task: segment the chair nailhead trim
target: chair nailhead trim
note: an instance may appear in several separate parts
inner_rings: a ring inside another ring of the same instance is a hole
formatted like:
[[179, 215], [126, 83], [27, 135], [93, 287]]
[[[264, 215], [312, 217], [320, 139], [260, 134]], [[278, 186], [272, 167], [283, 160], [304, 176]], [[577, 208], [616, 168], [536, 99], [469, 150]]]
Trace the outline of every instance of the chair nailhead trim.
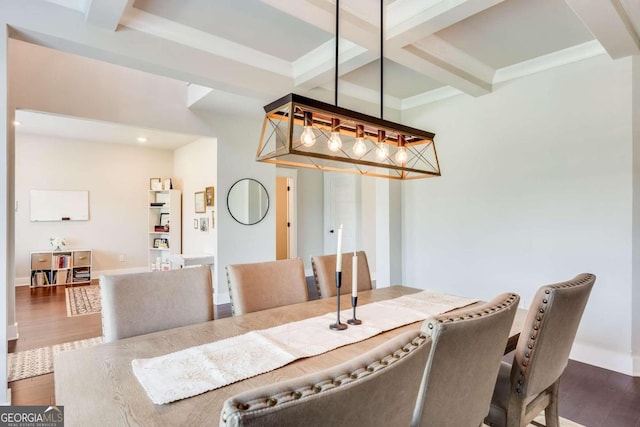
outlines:
[[[527, 347], [532, 352], [525, 352], [523, 360], [520, 362], [521, 368], [519, 371], [519, 377], [517, 381], [518, 387], [514, 390], [520, 395], [523, 391], [522, 384], [526, 383], [526, 377], [528, 372], [527, 367], [529, 363], [529, 360], [535, 352], [535, 347], [537, 336], [539, 330], [544, 319], [544, 314], [546, 311], [549, 300], [548, 298], [543, 298], [538, 310], [538, 314], [534, 323], [532, 326], [533, 331], [529, 336], [529, 342], [527, 343]], [[593, 275], [588, 274], [581, 280], [569, 281], [547, 286], [544, 290], [544, 295], [550, 295], [553, 290], [576, 287], [589, 282], [593, 277]]]
[[[252, 401], [237, 403], [236, 406], [237, 410], [245, 411], [253, 407], [254, 411], [287, 403], [292, 400], [296, 400], [307, 397], [313, 394], [325, 392], [350, 383], [377, 371], [384, 369], [405, 357], [413, 351], [421, 347], [427, 340], [426, 336], [421, 334], [409, 343], [380, 360], [366, 367], [361, 367], [351, 372], [343, 374], [332, 380], [327, 380], [317, 384], [308, 385], [292, 391], [279, 393], [274, 396], [262, 397]], [[223, 412], [222, 417], [225, 422], [229, 414]]]

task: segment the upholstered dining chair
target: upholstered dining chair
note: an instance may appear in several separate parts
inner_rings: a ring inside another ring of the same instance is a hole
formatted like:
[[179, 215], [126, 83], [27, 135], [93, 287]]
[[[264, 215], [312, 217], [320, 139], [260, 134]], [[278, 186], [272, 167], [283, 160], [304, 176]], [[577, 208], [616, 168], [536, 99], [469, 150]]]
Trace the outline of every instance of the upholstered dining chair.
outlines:
[[214, 319], [211, 269], [207, 265], [173, 270], [100, 276], [100, 281], [102, 324], [104, 343], [115, 340], [212, 320]]
[[[321, 298], [336, 296], [337, 292], [335, 280], [336, 268], [336, 254], [331, 255], [312, 256], [311, 261], [318, 292]], [[365, 251], [357, 251], [358, 271], [358, 277], [357, 290], [362, 291], [372, 289], [372, 283], [366, 255]], [[352, 287], [352, 259], [353, 253], [342, 253], [342, 279], [340, 291], [341, 295], [351, 293]]]
[[505, 293], [484, 304], [436, 316], [426, 320], [422, 326], [422, 331], [433, 340], [430, 356], [423, 374], [418, 397], [411, 426], [466, 427], [479, 427], [488, 412], [492, 392], [519, 302], [519, 295], [512, 293]]
[[220, 416], [220, 427], [251, 426], [262, 427], [273, 426], [283, 427], [292, 426], [318, 427], [331, 426], [366, 426], [370, 427], [409, 426], [421, 379], [431, 346], [431, 340], [418, 330], [408, 331], [349, 361], [328, 369], [290, 380], [242, 392], [225, 401]]
[[569, 354], [584, 310], [596, 278], [593, 274], [585, 273], [565, 282], [544, 286], [538, 289], [532, 302], [522, 331], [517, 343], [512, 364], [502, 362], [492, 399], [489, 415], [485, 420], [486, 424], [496, 427], [509, 426], [525, 427], [544, 409], [546, 427], [559, 427], [558, 402], [558, 391], [559, 379], [568, 362]]
[[303, 261], [299, 258], [265, 262], [241, 264], [234, 264], [226, 266], [226, 271], [232, 310], [234, 316], [281, 306], [304, 302], [309, 300]]

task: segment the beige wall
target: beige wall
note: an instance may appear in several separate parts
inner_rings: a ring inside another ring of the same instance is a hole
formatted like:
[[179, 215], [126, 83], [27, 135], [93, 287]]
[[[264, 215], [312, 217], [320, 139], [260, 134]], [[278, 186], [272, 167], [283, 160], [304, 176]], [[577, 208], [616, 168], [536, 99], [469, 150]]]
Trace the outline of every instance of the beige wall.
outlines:
[[[28, 284], [29, 270], [29, 251], [50, 250], [49, 237], [66, 237], [68, 248], [87, 248], [93, 250], [93, 277], [106, 272], [147, 269], [147, 200], [150, 177], [171, 177], [173, 172], [173, 151], [152, 149], [127, 145], [68, 140], [57, 138], [18, 134], [16, 138], [16, 199], [17, 203], [15, 231], [16, 284]], [[89, 190], [90, 221], [65, 222], [30, 222], [29, 193], [31, 189], [50, 190]], [[119, 262], [119, 255], [124, 255], [124, 262]]]

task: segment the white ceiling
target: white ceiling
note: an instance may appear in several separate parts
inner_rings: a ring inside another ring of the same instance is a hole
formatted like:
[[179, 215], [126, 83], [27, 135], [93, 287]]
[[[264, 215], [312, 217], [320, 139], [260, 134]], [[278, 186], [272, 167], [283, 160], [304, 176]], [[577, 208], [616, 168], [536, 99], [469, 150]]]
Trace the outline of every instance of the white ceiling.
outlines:
[[[42, 113], [24, 110], [17, 110], [15, 118], [18, 123], [15, 127], [15, 132], [18, 136], [22, 134], [27, 134], [43, 136], [49, 138], [54, 137], [84, 141], [134, 145], [149, 148], [173, 150], [197, 140], [200, 136], [174, 133], [150, 129], [144, 129], [136, 127], [117, 124]], [[138, 138], [144, 138], [146, 141], [138, 141]]]
[[[238, 108], [256, 108], [291, 92], [308, 95], [333, 104], [335, 61], [335, 0], [36, 0], [27, 2], [0, 0], [0, 12], [8, 15], [13, 37], [166, 76], [210, 89], [189, 107], [210, 110], [226, 108], [236, 102]], [[494, 84], [597, 55], [607, 54], [613, 59], [640, 54], [640, 0], [385, 0], [384, 49], [384, 105], [399, 111], [458, 94], [481, 96], [494, 91]], [[340, 2], [339, 105], [349, 108], [352, 103], [369, 103], [372, 112], [379, 111], [380, 73], [380, 2], [371, 0], [349, 0]]]

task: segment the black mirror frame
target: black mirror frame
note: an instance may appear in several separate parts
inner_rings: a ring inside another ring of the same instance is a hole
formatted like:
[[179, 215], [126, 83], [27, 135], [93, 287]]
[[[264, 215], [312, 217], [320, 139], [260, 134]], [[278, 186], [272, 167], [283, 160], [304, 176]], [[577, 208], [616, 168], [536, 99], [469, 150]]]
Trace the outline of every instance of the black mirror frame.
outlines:
[[[243, 225], [254, 225], [260, 223], [267, 215], [269, 211], [270, 205], [270, 199], [269, 194], [265, 186], [260, 182], [255, 179], [251, 178], [243, 178], [236, 181], [229, 189], [227, 193], [227, 209], [232, 218], [237, 222]], [[263, 215], [257, 221], [250, 223], [246, 223], [241, 221], [234, 216], [229, 205], [229, 196], [234, 187], [239, 183], [243, 181], [253, 181], [259, 185], [262, 189], [266, 195], [267, 205]]]

